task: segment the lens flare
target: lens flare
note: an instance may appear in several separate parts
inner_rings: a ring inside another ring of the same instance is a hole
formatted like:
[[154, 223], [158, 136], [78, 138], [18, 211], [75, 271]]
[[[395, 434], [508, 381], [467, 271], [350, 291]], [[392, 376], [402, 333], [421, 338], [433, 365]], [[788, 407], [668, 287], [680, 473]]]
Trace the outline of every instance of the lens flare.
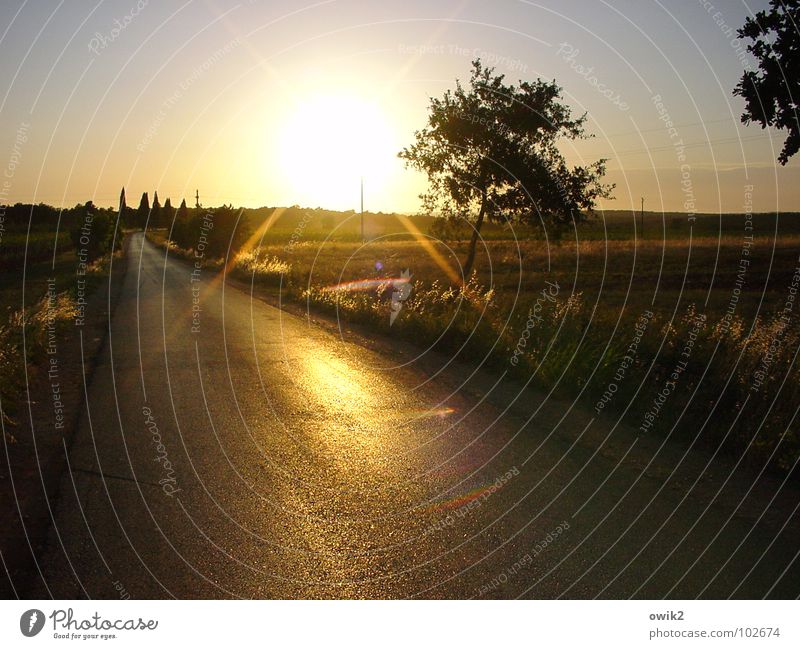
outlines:
[[488, 495], [496, 491], [497, 487], [493, 484], [483, 484], [468, 491], [447, 499], [438, 500], [429, 505], [428, 510], [435, 512], [447, 511], [457, 509]]

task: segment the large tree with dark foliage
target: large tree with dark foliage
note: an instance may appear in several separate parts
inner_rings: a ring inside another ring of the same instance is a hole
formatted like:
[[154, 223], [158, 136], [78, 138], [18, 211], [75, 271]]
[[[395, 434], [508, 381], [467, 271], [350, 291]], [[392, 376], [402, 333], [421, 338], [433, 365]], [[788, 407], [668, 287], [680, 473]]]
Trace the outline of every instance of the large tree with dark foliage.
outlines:
[[742, 118], [742, 123], [759, 122], [764, 129], [769, 126], [787, 130], [787, 136], [778, 159], [783, 166], [800, 148], [800, 15], [800, 0], [771, 0], [769, 11], [761, 11], [749, 18], [738, 32], [739, 38], [751, 40], [747, 47], [758, 63], [758, 70], [746, 70], [733, 94], [743, 97], [746, 105]]
[[579, 221], [593, 209], [597, 198], [608, 196], [612, 187], [601, 183], [605, 170], [604, 158], [587, 166], [569, 167], [557, 147], [559, 140], [586, 137], [584, 130], [586, 115], [575, 118], [562, 100], [560, 87], [553, 81], [520, 81], [518, 86], [505, 84], [503, 75], [495, 76], [493, 68], [484, 68], [477, 59], [473, 64], [469, 87], [465, 89], [458, 80], [455, 90], [447, 90], [442, 98], [431, 98], [427, 127], [415, 133], [415, 142], [398, 154], [407, 164], [427, 174], [430, 188], [422, 197], [427, 211], [452, 220], [465, 219], [472, 224], [473, 231], [464, 268], [465, 277], [472, 270], [480, 229], [484, 220], [547, 224]]

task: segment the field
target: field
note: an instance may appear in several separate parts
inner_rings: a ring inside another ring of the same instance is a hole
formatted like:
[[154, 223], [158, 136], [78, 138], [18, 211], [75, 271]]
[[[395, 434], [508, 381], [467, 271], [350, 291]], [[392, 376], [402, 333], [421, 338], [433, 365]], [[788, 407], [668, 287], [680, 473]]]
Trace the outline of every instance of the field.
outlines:
[[[618, 210], [597, 211], [580, 225], [577, 234], [571, 225], [558, 228], [548, 227], [546, 232], [537, 224], [522, 224], [486, 223], [480, 232], [483, 239], [490, 240], [548, 240], [551, 244], [563, 240], [604, 240], [626, 241], [634, 238], [659, 241], [688, 238], [691, 229], [693, 237], [741, 236], [743, 214], [698, 214], [693, 222], [688, 221], [685, 213], [655, 212], [636, 213]], [[265, 243], [281, 243], [319, 240], [361, 242], [361, 215], [354, 212], [338, 212], [319, 209], [305, 209], [294, 206], [289, 208], [243, 208], [242, 220], [255, 228], [273, 215], [277, 216], [264, 236]], [[364, 212], [364, 234], [366, 239], [411, 240], [413, 236], [406, 225], [410, 221], [419, 231], [447, 240], [462, 240], [468, 238], [471, 232], [469, 226], [465, 224], [446, 233], [433, 233], [434, 218], [423, 215], [414, 215], [406, 218], [402, 215]], [[756, 214], [752, 220], [754, 236], [774, 237], [777, 231], [783, 235], [800, 234], [800, 213], [783, 213], [778, 214]]]
[[[407, 233], [384, 236], [365, 243], [318, 239], [314, 230], [268, 233], [261, 245], [240, 254], [227, 266], [230, 272], [262, 288], [331, 316], [475, 362], [581, 402], [598, 413], [624, 415], [624, 420], [649, 435], [696, 435], [712, 449], [722, 445], [728, 453], [745, 453], [744, 460], [788, 472], [800, 454], [797, 433], [783, 429], [800, 397], [792, 354], [800, 341], [800, 331], [789, 301], [800, 279], [800, 238], [794, 217], [785, 217], [775, 238], [775, 217], [757, 216], [752, 224], [742, 216], [725, 215], [723, 230], [714, 236], [689, 236], [681, 224], [663, 223], [667, 238], [623, 238], [623, 225], [632, 229], [630, 219], [613, 223], [619, 238], [596, 239], [597, 224], [582, 227], [554, 244], [541, 237], [524, 240], [486, 239], [479, 247], [475, 274], [461, 287], [460, 263], [466, 254], [466, 241], [413, 241]], [[707, 232], [714, 224], [707, 220], [695, 229]], [[150, 236], [163, 243], [164, 232]], [[208, 263], [221, 269], [221, 260]]]

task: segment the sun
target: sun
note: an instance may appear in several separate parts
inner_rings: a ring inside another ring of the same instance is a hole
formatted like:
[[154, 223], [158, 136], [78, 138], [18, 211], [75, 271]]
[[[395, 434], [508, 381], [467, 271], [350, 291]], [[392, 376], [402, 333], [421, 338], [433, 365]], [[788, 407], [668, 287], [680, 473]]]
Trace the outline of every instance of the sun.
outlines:
[[277, 165], [281, 170], [286, 184], [297, 198], [296, 202], [308, 206], [320, 206], [333, 209], [358, 209], [360, 177], [363, 178], [370, 193], [381, 192], [396, 163], [397, 145], [390, 124], [377, 103], [353, 96], [333, 95], [316, 95], [299, 102], [294, 110], [280, 127]]

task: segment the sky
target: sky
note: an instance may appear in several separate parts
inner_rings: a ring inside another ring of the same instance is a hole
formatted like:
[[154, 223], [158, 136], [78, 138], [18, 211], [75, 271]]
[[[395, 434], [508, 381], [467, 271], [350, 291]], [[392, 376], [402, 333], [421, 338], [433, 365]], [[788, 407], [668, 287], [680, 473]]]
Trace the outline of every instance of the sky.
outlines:
[[600, 202], [603, 209], [638, 209], [644, 197], [646, 210], [713, 212], [800, 210], [799, 156], [783, 168], [775, 162], [783, 141], [782, 133], [740, 124], [743, 102], [730, 93], [750, 60], [734, 32], [750, 14], [766, 7], [768, 0], [586, 0], [529, 2], [520, 0], [243, 1], [179, 0], [33, 1], [0, 3], [0, 164], [4, 168], [0, 202], [40, 202], [68, 206], [91, 199], [98, 205], [115, 205], [122, 185], [134, 206], [143, 191], [193, 205], [196, 190], [203, 205], [265, 206], [294, 205], [359, 210], [361, 177], [366, 211], [416, 212], [426, 178], [405, 168], [396, 155], [425, 124], [429, 99], [469, 77], [471, 59], [478, 57], [511, 80], [556, 79], [566, 101], [578, 115], [586, 111], [591, 139], [562, 143], [561, 150], [572, 165], [608, 158], [607, 182], [617, 183], [612, 199]]

